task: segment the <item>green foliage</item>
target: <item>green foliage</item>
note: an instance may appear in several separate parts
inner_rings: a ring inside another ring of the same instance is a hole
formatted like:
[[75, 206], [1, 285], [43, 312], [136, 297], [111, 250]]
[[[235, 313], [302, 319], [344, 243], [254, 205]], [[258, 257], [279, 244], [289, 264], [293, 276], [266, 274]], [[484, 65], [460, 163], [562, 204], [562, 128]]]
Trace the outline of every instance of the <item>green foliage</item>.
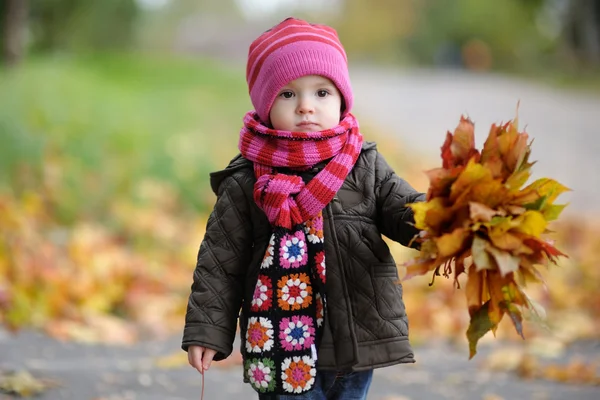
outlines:
[[213, 199], [206, 184], [209, 171], [221, 167], [223, 160], [234, 155], [242, 115], [249, 107], [241, 74], [235, 74], [221, 66], [204, 62], [129, 56], [106, 56], [42, 59], [31, 61], [18, 70], [0, 72], [0, 165], [0, 191], [24, 192], [51, 189], [53, 199], [59, 210], [60, 219], [66, 224], [81, 216], [105, 217], [109, 200], [119, 196], [130, 196], [135, 183], [145, 178], [166, 181], [175, 188], [185, 207], [206, 210]]
[[[544, 0], [505, 0], [496, 2], [473, 0], [374, 0], [369, 2], [362, 0], [346, 0], [344, 10], [334, 23], [350, 55], [357, 59], [407, 62], [425, 65], [456, 65], [486, 69], [495, 69], [523, 71], [547, 66], [559, 39], [544, 36], [536, 22], [545, 5]], [[474, 49], [468, 48], [475, 43]]]
[[32, 33], [33, 49], [45, 51], [51, 50], [94, 49], [115, 49], [127, 47], [134, 38], [135, 23], [139, 13], [138, 7], [135, 0], [107, 0], [97, 1], [75, 0], [37, 0], [30, 2], [30, 29]]
[[416, 24], [416, 29], [409, 41], [409, 51], [417, 57], [419, 62], [434, 63], [444, 47], [453, 47], [459, 52], [464, 49], [463, 46], [472, 40], [480, 40], [488, 47], [493, 58], [494, 66], [506, 69], [517, 64], [526, 64], [540, 58], [543, 49], [549, 46], [549, 39], [543, 37], [536, 27], [535, 20], [541, 2], [524, 2], [516, 0], [508, 0], [500, 2], [483, 2], [475, 0], [443, 0], [439, 1], [428, 1], [420, 16], [423, 23]]

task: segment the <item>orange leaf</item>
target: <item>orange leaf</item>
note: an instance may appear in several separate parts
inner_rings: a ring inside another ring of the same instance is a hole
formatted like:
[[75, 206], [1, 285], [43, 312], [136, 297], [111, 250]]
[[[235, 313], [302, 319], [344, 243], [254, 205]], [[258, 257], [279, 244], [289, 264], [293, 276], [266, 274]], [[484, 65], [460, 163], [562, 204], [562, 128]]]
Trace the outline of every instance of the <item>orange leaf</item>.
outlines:
[[[510, 251], [514, 251], [523, 248], [523, 243], [522, 239], [518, 236], [514, 234], [507, 232], [502, 233], [498, 234], [493, 230], [489, 236], [489, 237], [494, 246], [502, 250]], [[524, 252], [528, 249], [524, 248]]]
[[442, 232], [444, 227], [449, 223], [454, 216], [450, 210], [440, 206], [438, 207], [433, 207], [428, 210], [425, 216], [425, 224], [431, 232], [438, 234]]
[[491, 126], [481, 152], [481, 163], [484, 164], [490, 159], [501, 154], [500, 151], [498, 139], [499, 134], [501, 134], [502, 130], [502, 126], [500, 126], [495, 123], [494, 122]]
[[469, 270], [468, 274], [468, 278], [465, 291], [469, 313], [472, 317], [481, 306], [483, 301], [482, 298], [483, 293], [484, 275], [485, 272], [479, 271], [472, 266]]
[[[491, 208], [496, 208], [507, 201], [508, 197], [508, 191], [500, 180], [480, 180], [470, 191], [463, 193], [468, 196], [469, 201], [477, 202], [486, 205]], [[463, 199], [457, 199], [457, 202], [463, 202]]]
[[516, 129], [510, 139], [511, 140], [510, 147], [508, 152], [505, 156], [505, 162], [510, 172], [514, 172], [518, 170], [522, 163], [525, 159], [529, 152], [528, 145], [527, 146], [528, 135], [525, 133], [517, 133]]
[[403, 280], [407, 280], [417, 276], [423, 275], [432, 270], [436, 268], [440, 263], [435, 259], [431, 259], [427, 260], [420, 260], [413, 262], [408, 262], [402, 265], [406, 267], [406, 273], [402, 279]]
[[494, 325], [494, 329], [501, 320], [503, 316], [504, 312], [500, 304], [504, 299], [502, 288], [510, 281], [510, 279], [501, 275], [498, 271], [487, 271], [486, 280], [486, 286], [490, 295], [489, 308], [489, 316], [490, 320]]
[[536, 201], [540, 201], [541, 197], [536, 190], [528, 187], [517, 192], [511, 192], [509, 200], [512, 205], [518, 206], [522, 206], [526, 208], [531, 209], [529, 205], [536, 202]]
[[438, 258], [446, 258], [456, 256], [464, 250], [466, 246], [468, 246], [467, 240], [471, 234], [470, 230], [462, 228], [458, 228], [451, 232], [452, 233], [445, 234], [435, 239], [436, 246], [438, 251]]
[[473, 159], [470, 159], [465, 168], [460, 174], [456, 180], [452, 185], [449, 200], [453, 203], [455, 203], [457, 198], [476, 184], [482, 181], [492, 181], [492, 176], [490, 171], [482, 165], [478, 163]]
[[474, 157], [479, 161], [479, 152], [475, 149], [474, 136], [474, 125], [468, 118], [462, 117], [453, 135], [449, 132], [447, 133], [445, 142], [442, 148], [442, 152], [443, 168], [450, 168], [466, 164], [470, 159]]
[[443, 170], [446, 170], [450, 168], [455, 166], [454, 158], [451, 150], [451, 146], [453, 138], [452, 134], [448, 130], [444, 143], [441, 148], [441, 154], [443, 165]]
[[503, 168], [503, 165], [498, 145], [498, 140], [497, 135], [500, 128], [494, 124], [491, 127], [491, 128], [487, 138], [484, 144], [481, 154], [481, 163], [491, 170], [494, 178], [501, 177]]
[[438, 197], [446, 197], [450, 192], [450, 188], [452, 184], [460, 174], [465, 167], [462, 166], [450, 169], [438, 168], [426, 171], [430, 184], [427, 195], [427, 201]]

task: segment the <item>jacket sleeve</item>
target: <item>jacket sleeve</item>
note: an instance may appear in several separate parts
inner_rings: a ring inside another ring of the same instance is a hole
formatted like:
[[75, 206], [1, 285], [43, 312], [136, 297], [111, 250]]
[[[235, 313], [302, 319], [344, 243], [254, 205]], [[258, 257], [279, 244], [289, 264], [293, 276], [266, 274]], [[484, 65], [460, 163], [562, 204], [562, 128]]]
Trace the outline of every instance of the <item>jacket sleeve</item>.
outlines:
[[[415, 235], [419, 233], [418, 229], [414, 227], [414, 214], [411, 208], [406, 206], [408, 204], [425, 200], [425, 194], [418, 192], [408, 183], [395, 174], [393, 170], [387, 163], [381, 154], [377, 151], [377, 156], [375, 164], [376, 174], [376, 186], [375, 190], [377, 205], [378, 225], [380, 232], [391, 239], [404, 245], [408, 246]], [[418, 248], [418, 243], [412, 243], [410, 247]]]
[[182, 347], [186, 352], [191, 344], [202, 346], [218, 351], [214, 360], [222, 360], [230, 355], [235, 337], [239, 312], [242, 304], [245, 276], [252, 249], [252, 230], [248, 200], [239, 183], [231, 175], [220, 184], [216, 203], [207, 223], [206, 232], [199, 251], [186, 313]]

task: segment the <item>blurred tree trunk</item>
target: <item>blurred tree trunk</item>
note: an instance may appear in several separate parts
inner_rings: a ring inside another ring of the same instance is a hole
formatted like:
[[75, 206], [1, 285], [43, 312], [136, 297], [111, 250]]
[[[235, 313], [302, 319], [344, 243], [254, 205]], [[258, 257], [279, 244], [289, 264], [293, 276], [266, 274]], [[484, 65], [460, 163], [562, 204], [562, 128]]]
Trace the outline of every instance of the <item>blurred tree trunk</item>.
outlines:
[[596, 65], [600, 65], [600, 1], [596, 0], [570, 0], [565, 23], [566, 33], [566, 37], [569, 47], [573, 49], [577, 55], [582, 61], [591, 63]]
[[28, 0], [0, 0], [1, 7], [0, 14], [1, 21], [0, 26], [2, 33], [2, 60], [6, 65], [13, 66], [19, 63], [23, 59], [25, 43], [24, 42], [26, 29], [28, 9]]

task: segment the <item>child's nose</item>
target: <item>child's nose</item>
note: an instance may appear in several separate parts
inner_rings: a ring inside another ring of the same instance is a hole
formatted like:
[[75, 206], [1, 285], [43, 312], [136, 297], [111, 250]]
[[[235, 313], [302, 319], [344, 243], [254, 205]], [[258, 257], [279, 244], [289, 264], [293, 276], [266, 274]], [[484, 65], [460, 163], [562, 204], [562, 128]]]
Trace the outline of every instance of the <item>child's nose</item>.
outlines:
[[302, 114], [313, 113], [314, 111], [314, 107], [313, 102], [308, 99], [304, 98], [300, 98], [299, 100], [297, 109], [298, 113]]

